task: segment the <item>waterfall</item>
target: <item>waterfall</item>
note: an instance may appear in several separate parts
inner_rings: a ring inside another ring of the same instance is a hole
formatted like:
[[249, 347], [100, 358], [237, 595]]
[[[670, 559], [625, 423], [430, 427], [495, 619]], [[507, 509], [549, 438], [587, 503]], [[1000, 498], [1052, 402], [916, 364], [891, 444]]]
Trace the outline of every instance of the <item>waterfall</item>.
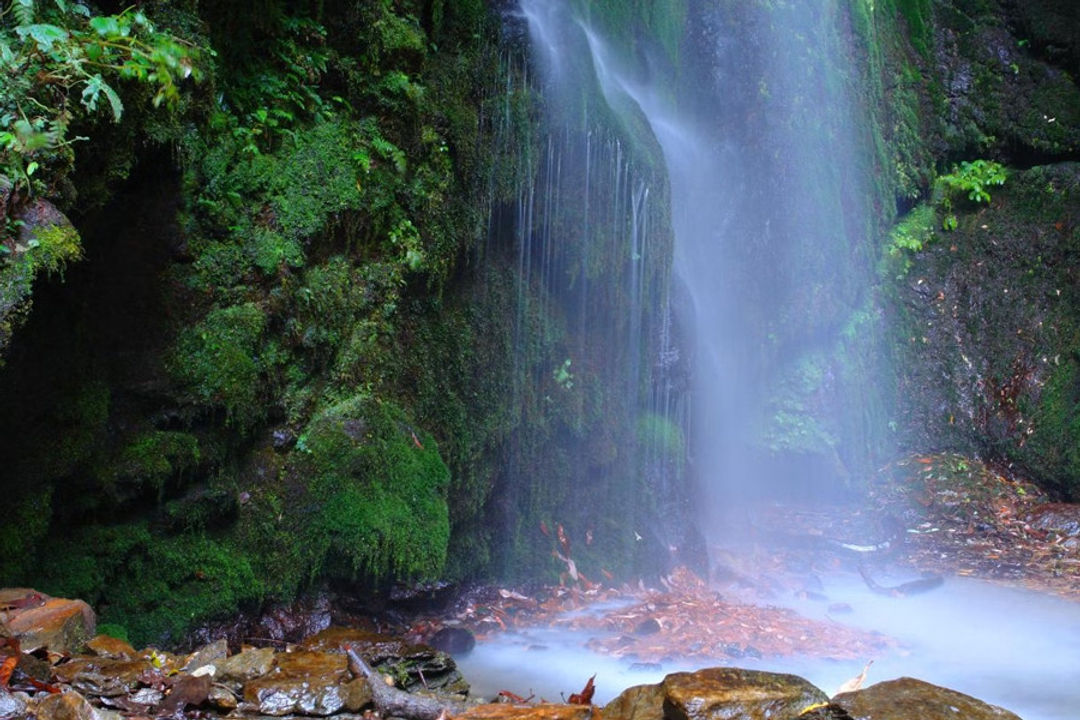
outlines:
[[[506, 571], [561, 569], [540, 529], [564, 526], [581, 573], [628, 572], [663, 556], [681, 531], [664, 529], [665, 522], [678, 526], [679, 518], [662, 519], [653, 498], [672, 494], [674, 472], [686, 450], [662, 420], [675, 404], [658, 389], [676, 366], [659, 363], [661, 348], [673, 342], [666, 302], [672, 251], [667, 184], [653, 136], [630, 133], [588, 78], [593, 72], [581, 33], [566, 34], [566, 22], [577, 28], [558, 4], [528, 0], [507, 19], [508, 32], [528, 36], [531, 53], [525, 58], [508, 53], [505, 106], [492, 114], [498, 152], [513, 169], [494, 182], [486, 260], [511, 270], [514, 325], [509, 349], [513, 357], [512, 399], [514, 430], [509, 440], [496, 504], [514, 542], [504, 550]], [[661, 448], [660, 436], [672, 447]]]
[[[659, 298], [650, 395], [641, 410], [676, 427], [688, 438], [703, 525], [713, 528], [734, 526], [750, 499], [831, 496], [849, 491], [872, 468], [882, 444], [873, 377], [875, 336], [870, 288], [874, 239], [861, 153], [866, 144], [850, 94], [855, 75], [842, 39], [848, 18], [839, 2], [723, 5], [692, 3], [678, 63], [665, 62], [659, 41], [649, 36], [635, 9], [598, 9], [559, 0], [522, 0], [535, 55], [545, 75], [547, 94], [572, 113], [580, 111], [580, 96], [598, 88], [606, 113], [631, 137], [649, 136], [659, 145], [670, 184], [670, 220], [675, 234], [672, 287], [683, 292]], [[616, 163], [614, 209], [630, 217], [630, 258], [647, 255], [650, 227], [639, 219], [653, 188], [620, 173]], [[629, 344], [643, 333], [636, 320], [649, 317], [641, 290], [644, 270], [631, 262], [626, 280]], [[692, 354], [693, 380], [689, 389], [663, 382], [661, 366], [682, 353]], [[610, 46], [603, 33], [616, 12], [623, 27], [632, 26], [633, 54]], [[693, 350], [672, 344], [672, 327], [683, 327], [684, 340], [693, 336]], [[640, 373], [640, 354], [630, 353], [629, 375]], [[651, 9], [653, 19], [678, 4]], [[601, 233], [586, 224], [593, 242]]]

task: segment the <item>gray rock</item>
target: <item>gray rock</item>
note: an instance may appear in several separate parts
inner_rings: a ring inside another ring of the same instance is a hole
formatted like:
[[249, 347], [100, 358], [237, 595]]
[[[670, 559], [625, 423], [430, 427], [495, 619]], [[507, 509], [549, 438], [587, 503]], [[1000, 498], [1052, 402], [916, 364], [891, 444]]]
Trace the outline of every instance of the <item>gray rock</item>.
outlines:
[[0, 687], [0, 720], [8, 720], [12, 718], [24, 717], [26, 712], [27, 705], [25, 699], [18, 694], [12, 694]]

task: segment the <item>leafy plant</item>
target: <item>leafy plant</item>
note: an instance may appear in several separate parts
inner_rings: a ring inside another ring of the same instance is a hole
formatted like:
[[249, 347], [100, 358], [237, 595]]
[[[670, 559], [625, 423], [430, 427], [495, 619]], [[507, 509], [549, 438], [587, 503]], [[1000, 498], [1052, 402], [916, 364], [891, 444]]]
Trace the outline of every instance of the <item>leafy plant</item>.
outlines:
[[936, 184], [942, 193], [942, 206], [946, 213], [942, 225], [945, 230], [950, 231], [957, 227], [957, 218], [954, 212], [954, 197], [959, 193], [966, 194], [969, 200], [978, 203], [989, 203], [991, 197], [987, 189], [990, 186], [1002, 186], [1007, 178], [1007, 171], [1004, 166], [997, 162], [980, 159], [970, 162], [965, 161], [953, 168], [953, 172], [939, 177]]
[[68, 128], [77, 114], [92, 114], [107, 105], [113, 121], [120, 121], [124, 108], [120, 95], [110, 82], [131, 79], [156, 87], [152, 100], [154, 107], [178, 101], [182, 80], [201, 77], [198, 48], [170, 34], [158, 31], [143, 12], [134, 7], [114, 15], [93, 15], [85, 3], [58, 0], [40, 9], [33, 0], [13, 0], [0, 19], [0, 171], [28, 193], [33, 193], [35, 173], [47, 164], [67, 165], [71, 160], [62, 152], [81, 137], [68, 137]]

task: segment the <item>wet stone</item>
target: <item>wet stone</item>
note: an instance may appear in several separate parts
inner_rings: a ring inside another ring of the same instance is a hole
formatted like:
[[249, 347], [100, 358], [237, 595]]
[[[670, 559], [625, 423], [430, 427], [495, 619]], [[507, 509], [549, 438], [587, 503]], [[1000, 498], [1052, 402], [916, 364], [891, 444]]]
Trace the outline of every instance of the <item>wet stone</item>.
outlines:
[[189, 656], [182, 669], [186, 672], [193, 673], [204, 667], [213, 666], [213, 670], [208, 674], [215, 675], [217, 671], [216, 664], [228, 656], [228, 646], [226, 640], [222, 638], [210, 644], [203, 646]]
[[277, 654], [277, 669], [244, 685], [244, 700], [261, 714], [277, 716], [289, 714], [324, 716], [347, 710], [359, 709], [363, 693], [356, 685], [362, 685], [368, 694], [365, 703], [370, 699], [370, 691], [363, 679], [352, 680], [347, 668], [347, 658], [342, 654], [305, 650]]
[[54, 674], [60, 682], [68, 684], [77, 690], [88, 695], [112, 697], [129, 693], [135, 689], [146, 674], [155, 672], [153, 665], [147, 660], [142, 659], [129, 661], [94, 657], [84, 657], [75, 659], [54, 668]]
[[664, 720], [718, 720], [722, 718], [739, 718], [743, 720], [771, 720], [796, 716], [809, 706], [828, 702], [828, 696], [804, 679], [793, 675], [732, 668], [710, 668], [691, 673], [675, 673], [667, 676], [661, 684], [664, 694]]
[[49, 694], [38, 697], [31, 705], [31, 709], [37, 720], [113, 720], [120, 715], [107, 710], [94, 708], [87, 699], [75, 692], [65, 692], [58, 694]]
[[908, 677], [879, 683], [860, 691], [840, 694], [833, 698], [833, 703], [841, 707], [855, 720], [967, 720], [1020, 720], [1018, 716], [1002, 708], [994, 706], [962, 693]]
[[235, 682], [242, 683], [265, 675], [273, 670], [275, 663], [275, 651], [271, 648], [259, 648], [257, 649], [248, 649], [217, 663], [217, 671], [215, 678], [221, 682]]
[[641, 685], [628, 688], [604, 707], [603, 712], [605, 720], [662, 720], [664, 714], [663, 699], [663, 690], [660, 684]]
[[400, 688], [410, 692], [424, 689], [450, 694], [467, 694], [469, 686], [459, 671], [452, 657], [427, 645], [410, 643], [401, 639], [359, 629], [334, 626], [327, 629], [307, 639], [303, 644], [306, 649], [338, 653], [343, 653], [346, 646], [352, 647], [370, 665], [379, 671], [394, 678]]
[[454, 720], [590, 720], [601, 717], [595, 707], [586, 705], [541, 704], [531, 705], [517, 705], [502, 703], [495, 703], [476, 706], [469, 708], [462, 714], [456, 716]]
[[87, 646], [88, 651], [95, 655], [114, 659], [127, 660], [133, 659], [137, 654], [136, 650], [127, 642], [108, 635], [101, 634], [88, 641]]
[[14, 718], [20, 718], [25, 716], [27, 706], [25, 697], [20, 693], [10, 693], [2, 688], [0, 688], [0, 720], [8, 720]]
[[215, 684], [209, 689], [207, 701], [215, 708], [222, 711], [230, 711], [234, 709], [238, 706], [238, 698], [231, 690], [219, 684]]
[[10, 612], [7, 622], [8, 628], [17, 637], [24, 652], [31, 652], [43, 648], [59, 654], [73, 653], [82, 649], [95, 632], [96, 618], [92, 609], [83, 601], [48, 597], [42, 604], [18, 608]]

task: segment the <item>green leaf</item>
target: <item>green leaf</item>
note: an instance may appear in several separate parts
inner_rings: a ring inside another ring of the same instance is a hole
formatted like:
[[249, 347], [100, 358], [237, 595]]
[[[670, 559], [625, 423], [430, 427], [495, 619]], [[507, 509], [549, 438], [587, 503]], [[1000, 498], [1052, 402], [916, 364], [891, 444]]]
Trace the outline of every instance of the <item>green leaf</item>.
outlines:
[[96, 109], [99, 97], [103, 92], [111, 107], [114, 121], [119, 121], [123, 111], [122, 102], [117, 94], [104, 80], [100, 74], [96, 74], [87, 81], [82, 93], [81, 101], [88, 110], [92, 111]]
[[120, 34], [120, 24], [115, 16], [94, 16], [89, 21], [90, 27], [103, 37]]
[[33, 175], [39, 166], [39, 162], [33, 161], [27, 165], [26, 170], [26, 174], [28, 177]]
[[55, 43], [66, 41], [69, 37], [69, 33], [65, 29], [55, 25], [39, 23], [15, 28], [18, 35], [24, 40], [28, 37], [32, 38], [42, 52], [47, 53], [51, 51]]

